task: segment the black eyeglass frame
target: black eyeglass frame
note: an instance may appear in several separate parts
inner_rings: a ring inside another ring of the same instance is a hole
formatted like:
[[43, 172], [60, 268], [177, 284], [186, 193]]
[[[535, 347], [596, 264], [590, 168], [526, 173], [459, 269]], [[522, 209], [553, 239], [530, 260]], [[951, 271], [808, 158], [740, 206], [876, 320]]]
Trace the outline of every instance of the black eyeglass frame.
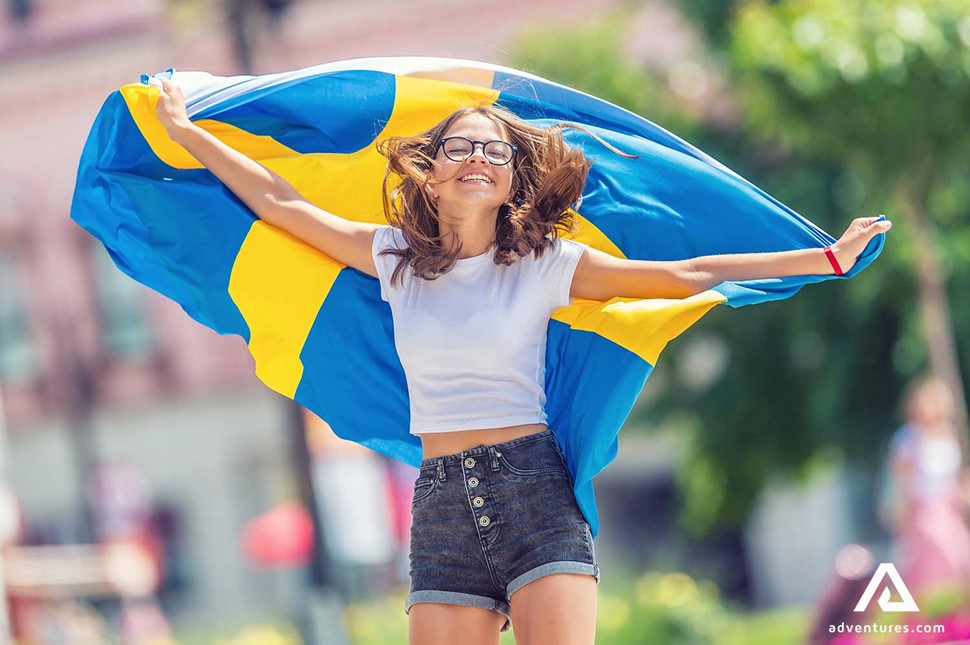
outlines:
[[[463, 162], [474, 154], [478, 145], [481, 145], [483, 154], [486, 159], [491, 165], [500, 166], [508, 165], [514, 160], [517, 150], [517, 146], [501, 140], [485, 141], [474, 141], [462, 136], [450, 136], [442, 139], [439, 143], [438, 148], [449, 160], [457, 162]], [[511, 148], [512, 153], [508, 161], [501, 163], [496, 163], [489, 157], [485, 151], [485, 146], [493, 143], [501, 143]], [[456, 139], [461, 139], [471, 144], [472, 148], [471, 152], [467, 155], [459, 159], [456, 159], [450, 156], [444, 147], [447, 142]]]

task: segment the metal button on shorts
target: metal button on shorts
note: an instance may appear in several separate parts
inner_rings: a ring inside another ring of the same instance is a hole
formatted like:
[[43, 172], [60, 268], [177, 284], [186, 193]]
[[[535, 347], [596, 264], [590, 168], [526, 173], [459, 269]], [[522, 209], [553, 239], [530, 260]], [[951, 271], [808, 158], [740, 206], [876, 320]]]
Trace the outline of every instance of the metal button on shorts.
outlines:
[[470, 458], [465, 459], [464, 465], [465, 463], [466, 468], [472, 468], [475, 466], [476, 462], [474, 459], [469, 457]]

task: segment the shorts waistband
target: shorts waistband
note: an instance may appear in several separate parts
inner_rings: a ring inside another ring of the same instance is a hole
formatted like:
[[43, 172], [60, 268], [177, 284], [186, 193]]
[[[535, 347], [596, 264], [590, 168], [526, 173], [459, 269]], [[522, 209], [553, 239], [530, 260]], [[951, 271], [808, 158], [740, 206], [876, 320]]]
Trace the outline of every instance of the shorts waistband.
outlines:
[[434, 457], [422, 460], [420, 466], [425, 467], [433, 465], [445, 466], [449, 463], [461, 463], [466, 457], [482, 456], [492, 453], [496, 450], [509, 449], [555, 436], [551, 429], [547, 428], [545, 430], [532, 434], [516, 438], [502, 443], [487, 445], [481, 445], [456, 453]]

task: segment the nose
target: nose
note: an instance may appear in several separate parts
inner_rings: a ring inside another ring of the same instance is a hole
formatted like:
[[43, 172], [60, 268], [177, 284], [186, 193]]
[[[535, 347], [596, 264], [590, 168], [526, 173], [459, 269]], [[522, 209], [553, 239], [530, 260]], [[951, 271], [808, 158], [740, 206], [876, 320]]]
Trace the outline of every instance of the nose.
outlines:
[[487, 164], [488, 161], [484, 153], [484, 144], [478, 143], [474, 143], [472, 153], [467, 157], [465, 161], [467, 162], [477, 157], [483, 162]]

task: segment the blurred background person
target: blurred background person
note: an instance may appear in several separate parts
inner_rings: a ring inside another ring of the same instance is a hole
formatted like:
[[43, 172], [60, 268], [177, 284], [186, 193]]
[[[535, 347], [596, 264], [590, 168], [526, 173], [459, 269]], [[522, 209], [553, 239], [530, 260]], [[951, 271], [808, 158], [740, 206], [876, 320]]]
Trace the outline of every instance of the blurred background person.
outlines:
[[966, 591], [970, 584], [970, 531], [967, 524], [967, 512], [970, 506], [970, 472], [964, 463], [954, 423], [954, 399], [946, 385], [937, 378], [927, 377], [911, 383], [905, 393], [902, 405], [904, 423], [895, 433], [890, 444], [891, 486], [892, 496], [887, 513], [901, 576], [915, 597], [937, 590], [958, 587]]

